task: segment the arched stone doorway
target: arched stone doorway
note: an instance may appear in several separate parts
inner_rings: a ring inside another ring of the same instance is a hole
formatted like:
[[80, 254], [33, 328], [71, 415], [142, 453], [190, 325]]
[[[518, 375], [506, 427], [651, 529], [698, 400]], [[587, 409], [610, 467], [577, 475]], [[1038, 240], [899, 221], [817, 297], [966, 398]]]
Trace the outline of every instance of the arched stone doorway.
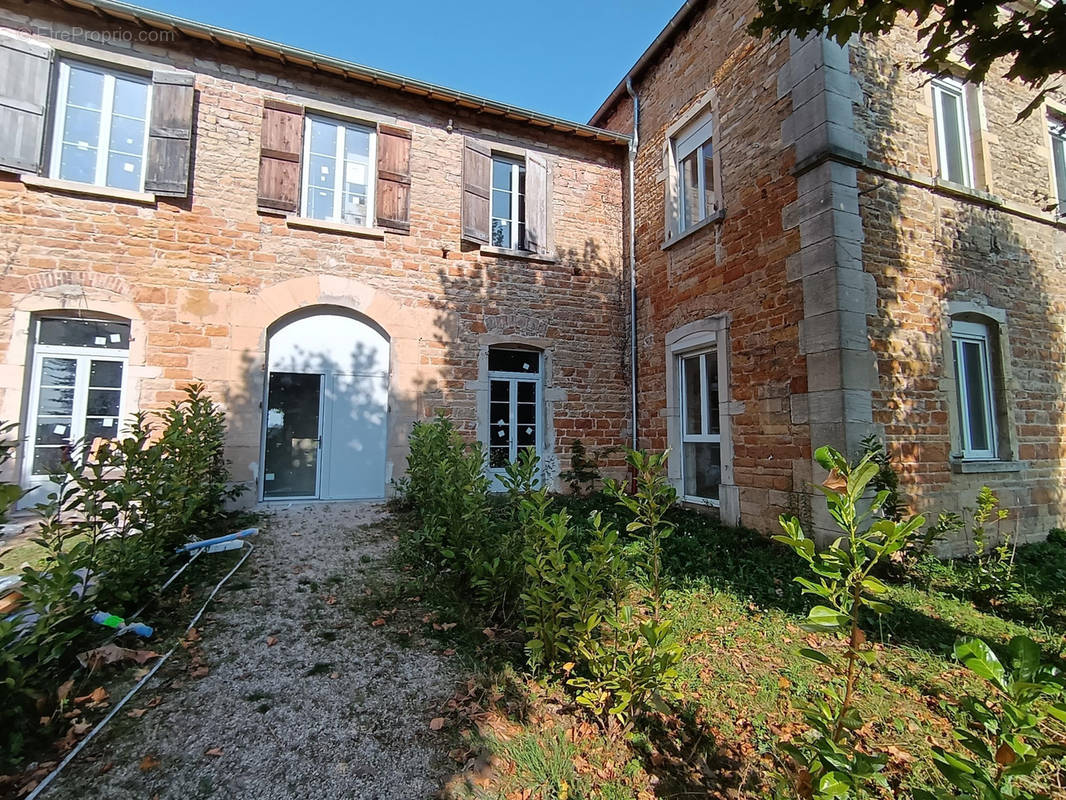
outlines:
[[261, 497], [265, 500], [296, 499], [368, 499], [385, 497], [390, 346], [388, 338], [377, 326], [343, 309], [322, 306], [305, 309], [282, 319], [268, 330], [267, 374], [263, 424]]

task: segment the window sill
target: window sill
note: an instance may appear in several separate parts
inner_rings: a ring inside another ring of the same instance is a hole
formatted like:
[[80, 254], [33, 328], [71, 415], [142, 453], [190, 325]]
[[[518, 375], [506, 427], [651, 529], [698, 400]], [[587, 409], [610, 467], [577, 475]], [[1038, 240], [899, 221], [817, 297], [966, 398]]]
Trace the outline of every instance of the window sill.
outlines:
[[947, 180], [938, 177], [934, 177], [933, 184], [935, 188], [945, 194], [971, 199], [977, 199], [989, 204], [998, 206], [1003, 204], [1002, 200], [986, 191]]
[[679, 234], [672, 238], [662, 243], [661, 250], [667, 250], [696, 233], [714, 224], [722, 221], [725, 217], [725, 209], [720, 207], [715, 213]]
[[64, 193], [117, 200], [148, 205], [156, 204], [156, 195], [152, 193], [140, 192], [110, 187], [44, 177], [31, 174], [22, 174], [19, 179], [26, 185], [32, 188], [55, 191]]
[[1028, 468], [1028, 463], [1023, 461], [951, 459], [951, 472], [958, 474], [1006, 473], [1021, 472]]
[[286, 225], [291, 228], [306, 229], [337, 233], [363, 238], [381, 240], [385, 239], [385, 231], [381, 229], [355, 225], [328, 220], [323, 220], [311, 218], [288, 216], [286, 220]]
[[554, 264], [558, 260], [554, 257], [532, 252], [533, 251], [511, 249], [482, 245], [480, 248], [480, 254], [496, 257], [517, 259], [549, 264]]
[[720, 500], [708, 498], [704, 498], [693, 496], [681, 496], [680, 501], [681, 503], [693, 506], [720, 508]]

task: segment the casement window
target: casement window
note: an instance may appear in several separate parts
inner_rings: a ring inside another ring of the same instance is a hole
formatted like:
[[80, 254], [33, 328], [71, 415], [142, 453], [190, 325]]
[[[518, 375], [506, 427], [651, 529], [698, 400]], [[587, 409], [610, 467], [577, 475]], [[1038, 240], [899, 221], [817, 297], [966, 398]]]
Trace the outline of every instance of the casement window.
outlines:
[[188, 195], [195, 92], [192, 73], [165, 71], [139, 73], [122, 71], [88, 62], [56, 57], [52, 48], [30, 41], [0, 35], [0, 169], [119, 190], [179, 197]]
[[721, 432], [719, 405], [720, 399], [717, 348], [682, 354], [677, 357], [677, 365], [682, 447], [681, 472], [682, 496], [689, 500], [718, 503], [722, 475]]
[[938, 174], [941, 179], [972, 188], [975, 186], [973, 153], [970, 133], [969, 112], [965, 86], [961, 80], [948, 77], [935, 79], [932, 83], [932, 92], [937, 153]]
[[532, 448], [538, 455], [542, 455], [542, 409], [543, 403], [542, 352], [493, 346], [488, 353], [489, 402], [488, 407], [488, 456], [490, 473], [501, 474], [509, 463], [514, 462], [522, 449]]
[[462, 210], [462, 240], [470, 244], [549, 256], [553, 253], [550, 220], [550, 179], [547, 159], [539, 154], [527, 151], [524, 155], [496, 152], [486, 143], [469, 136], [464, 138]]
[[988, 324], [953, 319], [951, 326], [951, 337], [959, 421], [960, 449], [964, 459], [993, 459], [997, 457], [996, 401], [995, 373], [993, 369], [992, 346], [992, 332]]
[[130, 323], [121, 321], [54, 317], [39, 317], [32, 322], [33, 352], [27, 425], [28, 437], [24, 472], [27, 482], [38, 484], [57, 471], [63, 460], [71, 455], [83, 442], [87, 445], [97, 438], [118, 438], [125, 406], [125, 392], [129, 353]]
[[367, 226], [373, 217], [374, 199], [373, 166], [375, 162], [376, 134], [373, 129], [323, 117], [308, 115], [305, 120], [302, 213], [304, 217]]
[[309, 218], [366, 227], [381, 227], [397, 233], [410, 230], [410, 173], [411, 131], [382, 124], [372, 125], [309, 113], [303, 106], [268, 99], [264, 104], [261, 133], [258, 204], [261, 208], [292, 213]]
[[683, 233], [714, 214], [720, 205], [714, 154], [713, 117], [709, 112], [698, 119], [673, 140], [673, 146], [677, 183], [676, 191], [679, 206], [677, 233]]
[[141, 192], [144, 184], [144, 168], [147, 152], [147, 135], [151, 88], [147, 78], [81, 63], [61, 61], [59, 65], [50, 171], [52, 178]]
[[1049, 118], [1049, 127], [1051, 149], [1052, 165], [1056, 203], [1056, 212], [1058, 216], [1066, 216], [1066, 120], [1055, 118]]
[[525, 241], [525, 164], [515, 159], [496, 155], [492, 160], [491, 237], [492, 246], [518, 250], [524, 249]]

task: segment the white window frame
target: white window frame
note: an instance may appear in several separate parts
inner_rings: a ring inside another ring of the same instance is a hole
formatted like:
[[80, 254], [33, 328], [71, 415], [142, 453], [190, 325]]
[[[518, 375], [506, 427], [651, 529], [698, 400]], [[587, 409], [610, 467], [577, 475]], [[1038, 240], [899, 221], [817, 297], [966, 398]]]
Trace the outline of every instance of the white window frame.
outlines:
[[[523, 160], [517, 157], [494, 152], [491, 156], [489, 224], [489, 235], [492, 246], [501, 246], [506, 249], [521, 250], [525, 248], [525, 242], [519, 231], [520, 226], [524, 229], [526, 220], [520, 216], [520, 197], [526, 193], [519, 193], [521, 171], [526, 168]], [[510, 218], [505, 220], [493, 214], [492, 194], [501, 190], [492, 185], [492, 175], [495, 171], [496, 163], [510, 164], [511, 170], [510, 178], [511, 188]], [[503, 245], [497, 245], [492, 240], [493, 233], [492, 224], [494, 220], [498, 220], [509, 223], [510, 236], [509, 242]]]
[[[714, 154], [714, 116], [712, 111], [708, 111], [692, 123], [672, 140], [673, 156], [676, 185], [675, 188], [678, 206], [677, 233], [681, 234], [705, 221], [715, 213], [721, 206], [717, 182], [717, 165]], [[682, 162], [693, 153], [697, 153], [697, 171], [699, 207], [699, 216], [690, 224], [686, 224], [686, 210]], [[711, 159], [715, 172], [712, 178], [711, 190], [714, 196], [715, 206], [712, 210], [706, 207], [706, 158], [703, 154], [703, 148], [709, 144], [711, 148]]]
[[[509, 383], [508, 403], [509, 434], [509, 462], [514, 463], [519, 451], [517, 439], [517, 384], [521, 382], [535, 383], [535, 438], [534, 447], [537, 457], [543, 459], [544, 427], [544, 352], [528, 350], [538, 356], [538, 373], [499, 371], [488, 371], [488, 390], [489, 394], [486, 430], [488, 445], [485, 455], [486, 459], [490, 459], [491, 437], [493, 424], [491, 391], [492, 381], [505, 381]], [[490, 353], [494, 350], [522, 352], [524, 348], [499, 345], [490, 347]], [[489, 466], [489, 474], [495, 478], [506, 473], [506, 468]]]
[[325, 115], [307, 113], [304, 120], [303, 165], [301, 172], [301, 198], [300, 215], [310, 218], [309, 200], [310, 187], [311, 126], [314, 121], [335, 126], [338, 130], [334, 160], [336, 166], [333, 185], [333, 212], [325, 221], [347, 224], [342, 218], [344, 176], [346, 171], [345, 146], [349, 129], [359, 129], [369, 134], [367, 174], [367, 198], [366, 202], [367, 218], [364, 223], [364, 227], [374, 227], [376, 221], [375, 194], [377, 175], [377, 132], [374, 126]]
[[948, 161], [947, 143], [945, 135], [945, 121], [943, 117], [943, 108], [940, 98], [943, 93], [958, 98], [958, 118], [955, 122], [959, 125], [960, 144], [962, 151], [962, 166], [964, 175], [960, 185], [970, 188], [975, 188], [975, 179], [973, 145], [970, 133], [970, 112], [965, 84], [961, 80], [951, 77], [934, 78], [931, 84], [935, 135], [937, 151], [938, 173], [940, 179], [950, 181], [946, 174]]
[[[684, 494], [685, 480], [685, 463], [684, 446], [689, 443], [710, 443], [719, 445], [720, 470], [722, 466], [721, 446], [722, 442], [722, 401], [721, 390], [722, 378], [719, 374], [718, 405], [718, 433], [709, 433], [710, 411], [710, 395], [705, 356], [710, 356], [719, 365], [717, 344], [688, 350], [676, 353], [676, 366], [678, 401], [680, 412], [680, 436], [681, 444], [679, 456], [682, 499], [687, 502], [704, 504], [719, 507], [721, 498], [716, 499]], [[700, 375], [701, 421], [701, 432], [697, 434], [688, 433], [688, 404], [685, 375], [685, 359], [698, 358]]]
[[[995, 460], [998, 456], [998, 441], [995, 373], [992, 367], [991, 329], [987, 324], [957, 320], [951, 322], [952, 357], [955, 368], [956, 391], [959, 420], [960, 447], [963, 459], [971, 460]], [[969, 415], [969, 389], [965, 372], [962, 368], [961, 347], [962, 343], [977, 343], [980, 349], [984, 382], [986, 387], [984, 400], [987, 423], [985, 431], [990, 447], [986, 449], [975, 449], [969, 446], [972, 440], [971, 421]]]
[[144, 138], [140, 154], [141, 166], [137, 191], [143, 191], [147, 169], [147, 155], [153, 96], [151, 78], [139, 74], [109, 69], [95, 64], [64, 59], [59, 62], [58, 82], [56, 88], [56, 113], [51, 133], [52, 137], [49, 178], [60, 179], [63, 140], [66, 120], [67, 102], [71, 66], [100, 74], [104, 79], [100, 116], [100, 128], [97, 148], [94, 180], [89, 185], [107, 187], [107, 166], [110, 148], [115, 82], [116, 77], [133, 82], [140, 82], [147, 86], [144, 128]]
[[49, 357], [75, 360], [77, 364], [69, 436], [70, 445], [74, 446], [84, 437], [91, 364], [93, 360], [121, 362], [122, 370], [118, 415], [115, 419], [115, 439], [119, 436], [126, 413], [129, 382], [129, 350], [65, 345], [41, 345], [36, 342], [41, 319], [35, 319], [33, 325], [33, 358], [30, 391], [27, 410], [25, 462], [23, 472], [27, 483], [38, 485], [48, 480], [49, 475], [33, 473], [39, 411], [39, 400], [44, 359]]
[[[1052, 195], [1055, 201], [1054, 214], [1058, 217], [1066, 217], [1066, 119], [1054, 116], [1048, 116], [1048, 127], [1050, 140]], [[1059, 152], [1059, 160], [1056, 160], [1056, 152]]]

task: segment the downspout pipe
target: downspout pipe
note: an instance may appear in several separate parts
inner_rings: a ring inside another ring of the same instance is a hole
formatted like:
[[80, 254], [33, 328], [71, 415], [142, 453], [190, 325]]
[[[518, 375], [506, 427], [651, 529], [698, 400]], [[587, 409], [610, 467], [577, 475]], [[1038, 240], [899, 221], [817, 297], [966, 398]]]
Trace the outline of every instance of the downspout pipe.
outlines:
[[637, 301], [635, 209], [635, 170], [639, 141], [639, 99], [633, 88], [632, 78], [627, 77], [625, 87], [633, 102], [633, 118], [632, 135], [629, 145], [628, 174], [628, 221], [630, 296], [630, 331], [631, 387], [632, 445], [633, 450], [639, 449], [638, 401], [637, 387], [638, 383], [637, 308]]

